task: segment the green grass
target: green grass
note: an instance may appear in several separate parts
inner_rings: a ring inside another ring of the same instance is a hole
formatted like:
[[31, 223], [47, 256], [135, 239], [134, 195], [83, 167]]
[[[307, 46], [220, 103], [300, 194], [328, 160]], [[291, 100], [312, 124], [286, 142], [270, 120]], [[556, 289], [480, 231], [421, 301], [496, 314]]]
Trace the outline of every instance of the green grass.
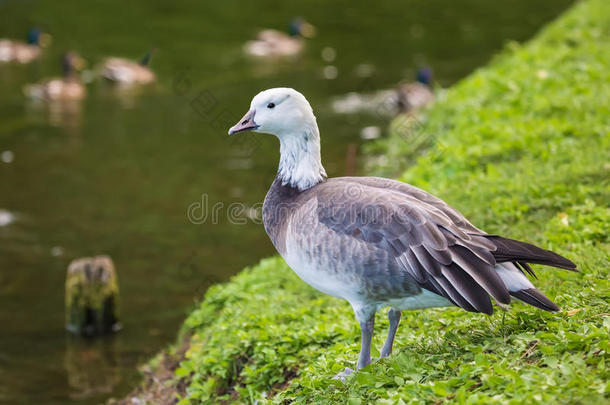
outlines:
[[[560, 314], [547, 313], [517, 302], [509, 312], [498, 311], [491, 317], [451, 308], [404, 312], [393, 355], [354, 374], [343, 383], [330, 378], [346, 366], [354, 366], [359, 348], [359, 329], [348, 303], [320, 294], [300, 281], [279, 257], [268, 259], [234, 277], [229, 283], [212, 287], [196, 310], [186, 320], [182, 333], [189, 347], [173, 379], [163, 383], [180, 393], [181, 403], [304, 403], [391, 404], [456, 402], [461, 404], [602, 403], [610, 402], [610, 344], [610, 285], [608, 281], [610, 220], [609, 200], [610, 140], [610, 1], [592, 0], [580, 2], [525, 46], [511, 44], [494, 61], [451, 89], [422, 118], [415, 135], [402, 129], [401, 121], [394, 121], [390, 137], [368, 148], [371, 153], [380, 153], [395, 165], [399, 160], [416, 163], [399, 177], [442, 197], [486, 231], [524, 240], [552, 249], [578, 263], [580, 274], [537, 266], [538, 286], [564, 309]], [[385, 315], [378, 315], [373, 354], [377, 356], [388, 326]]]

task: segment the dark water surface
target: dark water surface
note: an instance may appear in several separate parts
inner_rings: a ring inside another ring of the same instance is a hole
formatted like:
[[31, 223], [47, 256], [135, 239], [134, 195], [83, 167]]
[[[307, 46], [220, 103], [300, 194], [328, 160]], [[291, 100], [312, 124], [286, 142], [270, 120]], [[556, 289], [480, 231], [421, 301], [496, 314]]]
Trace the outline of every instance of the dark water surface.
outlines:
[[[261, 226], [249, 220], [240, 225], [228, 219], [230, 204], [236, 201], [249, 208], [261, 201], [274, 175], [278, 159], [278, 144], [272, 137], [228, 138], [225, 131], [247, 111], [252, 95], [267, 87], [288, 86], [301, 90], [314, 106], [321, 129], [325, 166], [330, 176], [344, 175], [347, 144], [360, 142], [360, 128], [371, 125], [386, 126], [385, 118], [368, 115], [347, 116], [334, 114], [329, 107], [332, 97], [363, 89], [386, 88], [405, 78], [412, 77], [417, 66], [433, 65], [439, 84], [447, 87], [487, 61], [509, 39], [523, 41], [568, 6], [571, 0], [459, 1], [388, 1], [368, 2], [340, 1], [280, 2], [108, 0], [16, 1], [0, 0], [0, 37], [22, 37], [33, 23], [53, 34], [53, 43], [39, 62], [26, 66], [0, 65], [0, 335], [0, 404], [92, 404], [125, 394], [138, 380], [136, 367], [175, 338], [176, 332], [187, 311], [211, 283], [224, 281], [244, 267], [274, 252]], [[73, 48], [89, 61], [89, 68], [108, 54], [138, 58], [152, 46], [158, 48], [152, 63], [160, 83], [137, 94], [118, 94], [99, 82], [90, 83], [88, 97], [81, 105], [41, 107], [24, 102], [21, 85], [58, 73], [60, 52]], [[81, 342], [70, 339], [63, 329], [63, 286], [67, 264], [75, 257], [106, 253], [116, 261], [122, 297], [121, 310], [124, 329], [113, 338]], [[318, 35], [308, 42], [306, 52], [297, 60], [269, 63], [243, 58], [241, 45], [263, 27], [284, 28], [295, 15], [303, 15], [318, 28]], [[191, 205], [196, 220], [204, 219], [199, 206], [207, 202], [208, 210], [221, 203], [218, 220], [190, 221], [186, 212]], [[325, 46], [335, 48], [337, 58], [329, 64], [320, 57]], [[333, 64], [338, 74], [335, 79], [325, 79], [324, 66]]]

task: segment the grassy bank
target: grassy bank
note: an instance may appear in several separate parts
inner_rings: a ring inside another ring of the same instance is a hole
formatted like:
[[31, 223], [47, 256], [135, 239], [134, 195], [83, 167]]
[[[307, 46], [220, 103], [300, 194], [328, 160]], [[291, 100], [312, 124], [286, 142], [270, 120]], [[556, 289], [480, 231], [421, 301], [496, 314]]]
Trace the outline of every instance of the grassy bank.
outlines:
[[[280, 258], [272, 258], [240, 273], [231, 282], [210, 288], [200, 306], [186, 319], [178, 345], [148, 365], [146, 385], [133, 395], [147, 401], [164, 403], [177, 396], [181, 403], [289, 403], [436, 403], [449, 400], [459, 403], [607, 403], [610, 392], [609, 374], [610, 291], [607, 272], [610, 265], [610, 183], [610, 2], [602, 0], [580, 2], [526, 45], [512, 44], [490, 64], [454, 87], [414, 126], [405, 131], [404, 121], [394, 121], [392, 135], [370, 148], [392, 162], [422, 154], [421, 145], [427, 149], [400, 178], [440, 196], [488, 232], [525, 240], [552, 249], [578, 263], [580, 274], [539, 267], [537, 285], [564, 310], [556, 315], [514, 302], [511, 312], [498, 311], [491, 317], [450, 308], [404, 313], [397, 337], [395, 354], [349, 377], [344, 384], [330, 378], [346, 366], [353, 367], [359, 348], [359, 330], [348, 303], [318, 293], [299, 280]], [[384, 315], [377, 316], [373, 356], [377, 355], [388, 325]]]

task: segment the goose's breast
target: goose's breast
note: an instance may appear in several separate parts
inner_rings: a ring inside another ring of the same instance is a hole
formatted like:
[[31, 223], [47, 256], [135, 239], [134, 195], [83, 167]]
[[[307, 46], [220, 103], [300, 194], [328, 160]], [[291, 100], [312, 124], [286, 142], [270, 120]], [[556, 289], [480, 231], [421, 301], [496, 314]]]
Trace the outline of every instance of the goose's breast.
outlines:
[[353, 303], [360, 302], [378, 302], [382, 304], [393, 298], [403, 298], [419, 294], [422, 290], [415, 281], [385, 250], [347, 234], [339, 233], [316, 221], [315, 217], [309, 216], [309, 222], [304, 220], [290, 221], [287, 228], [284, 258], [288, 264], [305, 282], [324, 293], [345, 299]]
[[362, 275], [359, 271], [362, 267], [363, 252], [358, 252], [353, 242], [317, 222], [315, 217], [309, 215], [307, 220], [298, 217], [289, 223], [286, 230], [285, 249], [283, 256], [287, 263], [303, 281], [322, 292], [351, 301], [362, 294]]
[[349, 300], [357, 293], [357, 287], [354, 281], [348, 275], [339, 273], [324, 265], [319, 261], [308, 258], [296, 251], [291, 251], [285, 254], [284, 259], [294, 272], [305, 282], [314, 288], [329, 295]]

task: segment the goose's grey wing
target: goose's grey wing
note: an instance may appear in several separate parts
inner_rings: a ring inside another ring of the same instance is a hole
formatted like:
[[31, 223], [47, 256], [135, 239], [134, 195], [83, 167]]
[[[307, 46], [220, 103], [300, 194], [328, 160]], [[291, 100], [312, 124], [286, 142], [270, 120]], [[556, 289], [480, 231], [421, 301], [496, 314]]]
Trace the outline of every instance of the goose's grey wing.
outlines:
[[[390, 179], [378, 177], [342, 177], [336, 179], [342, 182], [354, 183], [385, 190], [391, 190], [399, 192], [410, 200], [415, 199], [424, 204], [430, 209], [440, 211], [452, 221], [454, 225], [467, 234], [487, 234], [475, 226], [458, 211], [439, 198], [415, 186], [402, 182]], [[489, 247], [494, 248], [491, 244]]]
[[481, 235], [482, 231], [472, 225], [456, 211], [441, 201], [418, 189], [401, 188], [393, 180], [384, 187], [374, 178], [336, 178], [316, 187], [318, 221], [334, 231], [372, 244], [386, 251], [423, 287], [444, 296], [455, 304], [469, 311], [493, 313], [489, 294], [501, 304], [508, 304], [510, 300], [509, 292], [494, 268], [496, 261], [492, 253], [496, 246]]

